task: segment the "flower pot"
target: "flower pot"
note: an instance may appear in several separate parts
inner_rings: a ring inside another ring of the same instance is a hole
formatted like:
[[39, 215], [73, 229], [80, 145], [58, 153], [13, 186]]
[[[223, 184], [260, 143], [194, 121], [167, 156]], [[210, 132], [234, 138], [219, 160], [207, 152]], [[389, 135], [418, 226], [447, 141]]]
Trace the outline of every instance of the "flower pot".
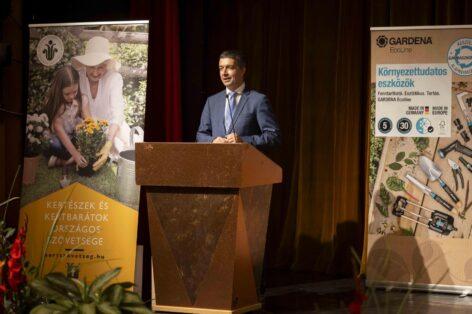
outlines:
[[77, 171], [78, 176], [89, 177], [94, 176], [95, 172], [93, 169], [93, 164], [94, 164], [96, 160], [93, 160], [89, 161], [86, 167], [79, 167]]
[[23, 184], [28, 185], [35, 183], [35, 179], [37, 168], [38, 167], [41, 156], [39, 154], [38, 156], [30, 157], [24, 157], [23, 170]]

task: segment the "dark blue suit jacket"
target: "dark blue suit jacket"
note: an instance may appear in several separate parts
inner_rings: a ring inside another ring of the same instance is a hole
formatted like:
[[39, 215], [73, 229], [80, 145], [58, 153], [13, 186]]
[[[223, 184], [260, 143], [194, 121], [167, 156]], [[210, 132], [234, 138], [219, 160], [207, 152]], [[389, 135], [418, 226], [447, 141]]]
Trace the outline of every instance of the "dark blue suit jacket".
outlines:
[[[243, 141], [262, 149], [272, 147], [280, 144], [280, 131], [273, 112], [266, 96], [253, 90], [245, 89], [236, 107], [233, 117], [234, 133], [238, 134]], [[196, 137], [197, 142], [211, 142], [217, 137], [225, 137], [225, 135], [233, 132], [226, 132], [224, 122], [224, 116], [226, 97], [226, 90], [223, 91], [209, 97], [208, 98], [202, 113], [200, 125]]]

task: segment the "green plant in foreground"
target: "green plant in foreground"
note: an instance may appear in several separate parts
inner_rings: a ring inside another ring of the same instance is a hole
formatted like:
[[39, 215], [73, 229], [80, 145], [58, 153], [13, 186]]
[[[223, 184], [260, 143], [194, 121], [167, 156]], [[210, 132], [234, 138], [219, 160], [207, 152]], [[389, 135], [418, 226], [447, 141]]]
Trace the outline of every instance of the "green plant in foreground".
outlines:
[[99, 276], [89, 285], [85, 282], [75, 279], [66, 277], [63, 273], [48, 273], [43, 279], [36, 279], [31, 282], [31, 286], [39, 296], [46, 298], [49, 303], [36, 306], [31, 312], [33, 314], [53, 314], [78, 313], [88, 314], [101, 313], [105, 314], [134, 313], [153, 313], [145, 305], [138, 294], [127, 290], [134, 285], [129, 282], [116, 283], [107, 286], [108, 283], [119, 274], [122, 268], [116, 268]]

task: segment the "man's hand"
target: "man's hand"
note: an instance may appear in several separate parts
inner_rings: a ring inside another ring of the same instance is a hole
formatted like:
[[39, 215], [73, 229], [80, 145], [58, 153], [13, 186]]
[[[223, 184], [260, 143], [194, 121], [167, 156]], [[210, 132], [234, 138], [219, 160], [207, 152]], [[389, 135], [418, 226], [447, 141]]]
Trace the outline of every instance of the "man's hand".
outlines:
[[98, 156], [99, 158], [93, 165], [93, 170], [96, 171], [102, 167], [106, 162], [109, 155], [110, 151], [112, 147], [112, 143], [111, 141], [107, 141], [105, 144], [97, 154], [97, 158]]
[[227, 139], [222, 137], [216, 137], [213, 141], [212, 143], [228, 143]]
[[241, 143], [243, 142], [241, 138], [235, 133], [232, 133], [226, 136], [227, 143]]

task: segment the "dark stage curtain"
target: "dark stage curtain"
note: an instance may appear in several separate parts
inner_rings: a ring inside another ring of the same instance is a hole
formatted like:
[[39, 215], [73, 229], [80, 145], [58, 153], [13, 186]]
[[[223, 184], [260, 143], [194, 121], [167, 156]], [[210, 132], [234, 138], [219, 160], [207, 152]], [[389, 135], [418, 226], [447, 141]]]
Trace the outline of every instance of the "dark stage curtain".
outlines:
[[[156, 1], [138, 0], [130, 2], [130, 19], [150, 19], [149, 55], [147, 101], [145, 125], [145, 141], [176, 142], [182, 141], [182, 130], [180, 76], [180, 60], [179, 13], [178, 1], [162, 0]], [[151, 257], [146, 196], [143, 188], [140, 197], [140, 211], [138, 227], [138, 244], [143, 246], [143, 272], [142, 295], [144, 300], [151, 299]]]
[[283, 146], [269, 156], [282, 166], [285, 180], [274, 188], [266, 251], [266, 265], [270, 268], [282, 268], [300, 271], [315, 271], [334, 275], [350, 273], [349, 245], [360, 249], [362, 244], [363, 192], [364, 177], [365, 97], [367, 93], [368, 35], [368, 10], [365, 2], [339, 1], [281, 1], [258, 0], [254, 1], [181, 1], [182, 59], [182, 80], [184, 123], [184, 139], [193, 140], [198, 118], [206, 97], [222, 89], [217, 70], [218, 54], [225, 49], [242, 49], [248, 56], [247, 85], [268, 95], [279, 120], [283, 135]]
[[150, 19], [149, 53], [148, 76], [147, 103], [145, 126], [145, 141], [182, 141], [182, 124], [181, 109], [180, 68], [179, 11], [178, 2], [170, 0], [149, 1], [145, 0], [130, 1], [130, 19]]
[[298, 0], [290, 1], [262, 0], [242, 1], [180, 0], [182, 80], [182, 103], [184, 140], [193, 141], [206, 97], [222, 89], [217, 70], [218, 56], [223, 49], [242, 49], [248, 56], [247, 84], [269, 96], [279, 121], [283, 134], [283, 146], [270, 156], [284, 168], [284, 182], [274, 188], [266, 251], [266, 267], [271, 268], [318, 272], [334, 277], [351, 274], [351, 255], [349, 246], [361, 253], [363, 241], [366, 174], [366, 160], [368, 128], [369, 58], [369, 26], [391, 26], [457, 24], [471, 23], [471, 1], [388, 1], [346, 0], [326, 1]]

